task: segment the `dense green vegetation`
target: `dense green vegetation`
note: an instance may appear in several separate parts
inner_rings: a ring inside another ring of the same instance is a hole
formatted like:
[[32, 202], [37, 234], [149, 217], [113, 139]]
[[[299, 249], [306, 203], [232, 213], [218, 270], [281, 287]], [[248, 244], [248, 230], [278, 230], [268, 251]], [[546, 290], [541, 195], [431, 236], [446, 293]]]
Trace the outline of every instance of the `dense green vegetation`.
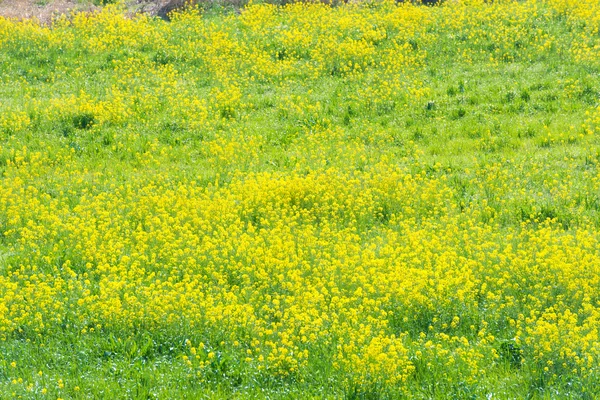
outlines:
[[141, 15], [131, 19], [118, 7], [58, 20], [51, 26], [0, 19], [0, 379], [0, 398], [393, 398], [594, 399], [600, 394], [600, 167], [600, 8], [596, 1], [532, 0], [495, 2], [463, 1], [432, 7], [376, 1], [333, 7], [321, 4], [251, 5], [236, 13], [215, 9], [175, 14], [171, 23]]

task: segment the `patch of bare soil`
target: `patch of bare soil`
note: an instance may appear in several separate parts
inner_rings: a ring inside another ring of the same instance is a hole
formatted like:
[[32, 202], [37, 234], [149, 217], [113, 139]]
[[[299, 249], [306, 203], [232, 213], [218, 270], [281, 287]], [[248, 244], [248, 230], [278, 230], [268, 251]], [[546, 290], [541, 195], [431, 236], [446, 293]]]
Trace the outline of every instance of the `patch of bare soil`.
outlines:
[[[63, 14], [67, 14], [73, 11], [92, 11], [100, 9], [101, 7], [92, 5], [92, 0], [85, 1], [77, 0], [0, 0], [0, 17], [20, 19], [36, 19], [45, 24], [49, 23], [55, 18]], [[127, 0], [125, 3], [127, 9], [132, 15], [139, 12], [147, 13], [167, 20], [169, 13], [190, 3], [190, 0]], [[237, 5], [241, 5], [244, 0], [225, 0], [232, 4]], [[191, 3], [210, 2], [216, 0], [191, 0]]]
[[36, 19], [45, 24], [50, 23], [54, 17], [64, 14], [67, 14], [72, 11], [91, 11], [97, 8], [90, 4], [86, 5], [76, 0], [0, 0], [0, 15], [7, 18], [24, 19]]

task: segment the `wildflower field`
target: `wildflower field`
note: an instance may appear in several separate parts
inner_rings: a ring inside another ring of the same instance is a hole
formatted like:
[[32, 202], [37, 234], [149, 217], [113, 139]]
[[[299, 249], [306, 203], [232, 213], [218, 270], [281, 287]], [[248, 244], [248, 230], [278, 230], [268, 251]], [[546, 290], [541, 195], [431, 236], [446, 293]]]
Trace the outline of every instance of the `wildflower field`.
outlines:
[[375, 0], [333, 7], [323, 4], [249, 5], [235, 13], [222, 9], [188, 9], [167, 22], [144, 15], [130, 16], [117, 3], [92, 14], [63, 15], [51, 25], [0, 18], [0, 398], [47, 399], [129, 398], [302, 399], [595, 399], [600, 397], [600, 4], [597, 0], [449, 1], [438, 7]]

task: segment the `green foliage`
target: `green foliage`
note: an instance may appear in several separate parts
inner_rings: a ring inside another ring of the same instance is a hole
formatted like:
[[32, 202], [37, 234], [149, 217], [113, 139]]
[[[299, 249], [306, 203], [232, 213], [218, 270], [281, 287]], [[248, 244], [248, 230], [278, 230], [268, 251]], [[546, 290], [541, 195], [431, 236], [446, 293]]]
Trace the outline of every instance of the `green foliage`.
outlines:
[[[101, 14], [58, 20], [52, 28], [0, 20], [0, 355], [0, 398], [331, 398], [366, 399], [595, 398], [600, 391], [597, 359], [589, 360], [584, 352], [594, 354], [593, 335], [570, 336], [567, 328], [551, 347], [544, 325], [554, 311], [581, 313], [567, 322], [581, 329], [600, 305], [594, 289], [574, 287], [570, 273], [597, 282], [598, 270], [579, 271], [584, 262], [593, 263], [600, 224], [599, 166], [600, 100], [597, 17], [569, 2], [533, 0], [426, 7], [377, 1], [331, 8], [325, 5], [249, 6], [237, 14], [215, 7], [173, 15], [172, 22], [141, 16], [131, 19], [110, 5]], [[261, 364], [250, 343], [259, 339], [262, 352], [285, 342], [264, 332], [305, 328], [306, 321], [290, 321], [290, 314], [310, 309], [310, 304], [281, 305], [282, 314], [266, 298], [302, 299], [310, 287], [286, 285], [290, 269], [261, 276], [251, 273], [275, 265], [291, 253], [302, 257], [303, 279], [309, 280], [331, 264], [327, 289], [314, 300], [339, 320], [335, 323], [313, 314], [323, 325], [314, 340], [294, 338], [294, 357], [305, 349], [309, 355], [295, 367], [275, 357]], [[393, 338], [410, 368], [387, 377], [389, 362], [368, 364], [367, 343], [354, 344], [358, 362], [344, 368], [341, 353], [348, 332], [358, 335], [368, 330], [373, 337]], [[145, 289], [183, 282], [193, 260], [198, 285], [159, 304], [164, 315], [145, 309], [130, 320], [118, 312], [140, 310], [127, 304]], [[392, 283], [408, 274], [415, 299], [372, 291], [372, 277], [401, 246], [401, 274], [389, 274]], [[282, 231], [293, 228], [311, 233], [312, 240], [270, 255], [269, 263], [245, 256], [243, 242], [252, 238], [272, 251]], [[122, 272], [129, 279], [108, 299], [99, 299], [112, 283], [92, 260], [104, 259], [113, 268], [127, 257], [146, 258]], [[218, 323], [188, 317], [200, 292], [224, 310]], [[256, 319], [240, 323], [227, 307], [234, 297]], [[116, 235], [89, 238], [90, 248], [82, 245], [83, 228], [94, 225]], [[362, 268], [375, 258], [363, 283], [336, 267]], [[21, 280], [58, 278], [46, 293]], [[150, 236], [150, 248], [134, 247], [127, 239]], [[32, 296], [16, 303], [12, 285]], [[193, 249], [219, 242], [200, 259]], [[413, 253], [423, 242], [431, 245], [429, 256]], [[559, 269], [552, 253], [570, 255]], [[152, 224], [160, 209], [164, 233]], [[334, 297], [348, 300], [335, 310]], [[91, 199], [105, 202], [103, 207], [91, 207]], [[124, 306], [111, 311], [113, 298]], [[78, 219], [77, 229], [64, 222]]]

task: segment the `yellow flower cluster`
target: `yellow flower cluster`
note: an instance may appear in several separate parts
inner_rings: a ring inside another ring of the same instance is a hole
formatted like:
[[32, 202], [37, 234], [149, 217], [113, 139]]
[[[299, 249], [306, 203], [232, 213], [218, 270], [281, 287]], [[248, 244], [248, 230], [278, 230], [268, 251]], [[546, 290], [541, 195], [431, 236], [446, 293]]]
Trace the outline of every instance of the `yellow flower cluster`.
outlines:
[[586, 114], [587, 118], [584, 127], [588, 133], [592, 134], [600, 132], [600, 106], [587, 111]]
[[[7, 341], [19, 333], [35, 341], [71, 329], [81, 336], [135, 331], [187, 339], [179, 359], [195, 379], [208, 383], [234, 363], [248, 375], [300, 381], [330, 368], [345, 387], [391, 387], [407, 390], [410, 380], [432, 375], [442, 384], [481, 382], [500, 369], [526, 370], [551, 382], [571, 373], [585, 383], [598, 382], [600, 312], [599, 155], [590, 150], [583, 166], [577, 154], [565, 152], [557, 169], [549, 168], [543, 156], [482, 158], [473, 156], [515, 147], [531, 139], [501, 137], [488, 130], [474, 138], [433, 145], [426, 153], [413, 138], [400, 137], [382, 122], [350, 129], [358, 114], [384, 117], [417, 105], [421, 113], [434, 112], [437, 104], [425, 102], [432, 93], [428, 58], [457, 56], [465, 63], [480, 61], [492, 66], [519, 60], [538, 60], [563, 50], [577, 65], [598, 65], [600, 7], [597, 1], [565, 0], [502, 1], [464, 0], [433, 8], [387, 2], [352, 4], [333, 8], [323, 4], [251, 5], [236, 14], [211, 19], [194, 10], [175, 15], [170, 23], [143, 16], [129, 18], [117, 7], [61, 18], [51, 27], [0, 19], [0, 53], [30, 61], [14, 68], [21, 78], [10, 81], [0, 74], [0, 82], [23, 96], [0, 107], [0, 340]], [[569, 48], [542, 25], [559, 14], [584, 38]], [[539, 147], [544, 149], [577, 141], [575, 128], [558, 133], [543, 127]], [[589, 141], [600, 132], [600, 108], [593, 106], [583, 124]], [[452, 42], [457, 54], [434, 54], [436, 41]], [[577, 97], [578, 80], [563, 81], [566, 97]]]
[[0, 131], [3, 135], [7, 135], [16, 134], [23, 132], [31, 123], [30, 119], [26, 113], [21, 111], [22, 112], [7, 112], [0, 115]]
[[[248, 174], [234, 178], [227, 186], [200, 186], [194, 181], [173, 183], [165, 171], [96, 188], [93, 182], [101, 179], [101, 172], [82, 176], [70, 153], [52, 160], [62, 166], [53, 172], [48, 159], [25, 149], [16, 152], [5, 173], [0, 207], [4, 220], [4, 240], [12, 244], [4, 256], [5, 275], [0, 277], [0, 328], [5, 336], [14, 330], [26, 328], [43, 335], [65, 322], [82, 328], [95, 327], [131, 329], [140, 325], [150, 330], [183, 324], [193, 331], [219, 336], [229, 345], [237, 340], [248, 350], [242, 361], [279, 374], [294, 373], [306, 366], [315, 347], [335, 347], [335, 365], [361, 383], [383, 377], [391, 384], [406, 379], [413, 371], [403, 333], [411, 326], [420, 331], [415, 343], [424, 359], [468, 364], [474, 380], [483, 372], [495, 339], [482, 323], [505, 324], [538, 360], [561, 360], [585, 375], [600, 354], [597, 339], [599, 325], [596, 290], [600, 282], [599, 234], [583, 228], [571, 234], [551, 223], [541, 227], [525, 226], [519, 233], [507, 235], [478, 221], [479, 209], [462, 215], [450, 201], [453, 192], [443, 180], [427, 178], [380, 163], [359, 174], [328, 169], [303, 176], [275, 173]], [[488, 311], [483, 317], [476, 314], [482, 303]]]
[[571, 24], [578, 27], [581, 32], [573, 43], [571, 51], [576, 60], [597, 65], [599, 60], [597, 56], [600, 51], [600, 45], [595, 38], [599, 34], [600, 28], [600, 16], [598, 13], [598, 6], [597, 2], [590, 0], [577, 1], [571, 0], [551, 0], [547, 2], [555, 11], [566, 17]]

